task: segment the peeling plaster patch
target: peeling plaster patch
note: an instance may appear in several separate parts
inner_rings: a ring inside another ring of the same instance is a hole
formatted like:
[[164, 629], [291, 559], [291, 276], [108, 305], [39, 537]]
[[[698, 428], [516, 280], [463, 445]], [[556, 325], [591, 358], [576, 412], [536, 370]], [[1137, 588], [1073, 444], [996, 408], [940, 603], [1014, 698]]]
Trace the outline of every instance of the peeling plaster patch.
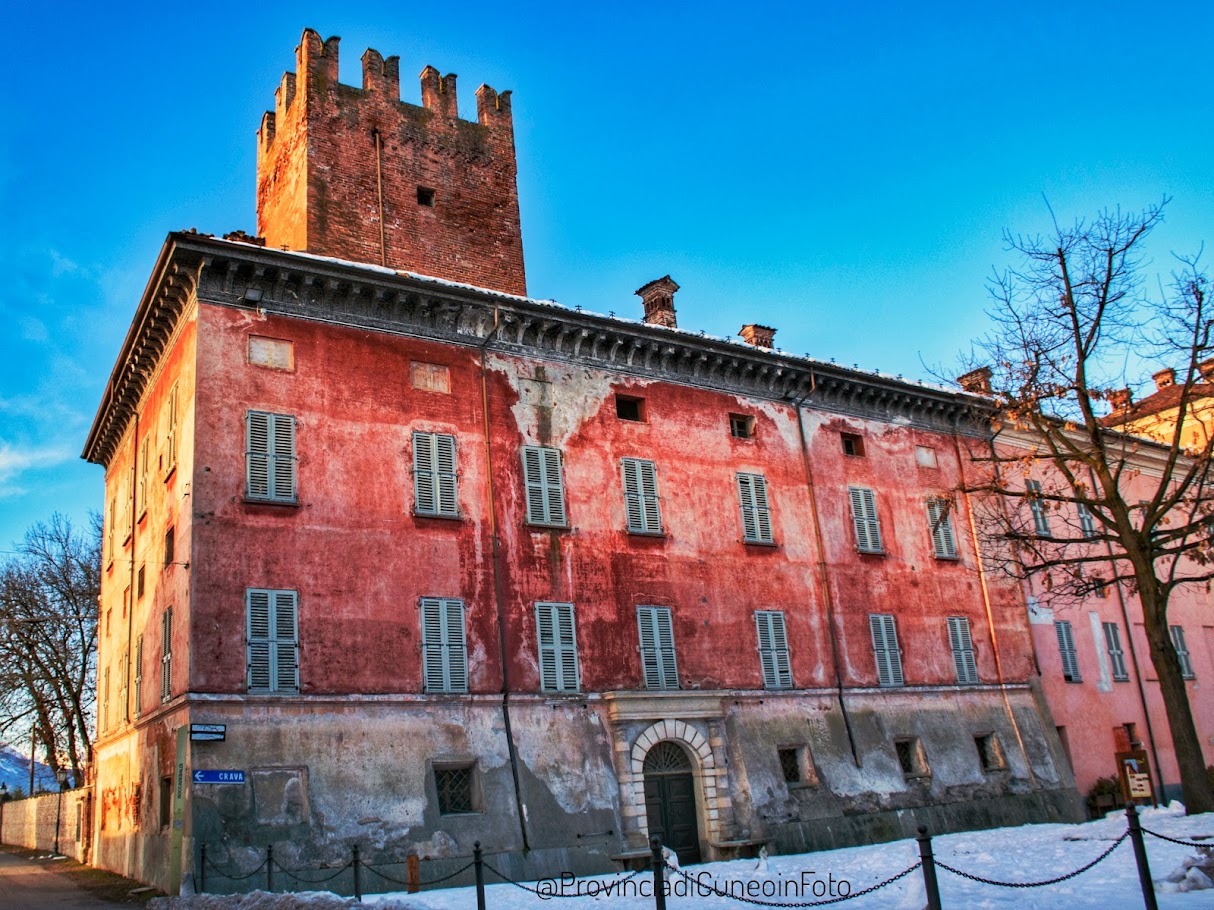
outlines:
[[596, 760], [602, 750], [593, 747], [599, 744], [600, 735], [587, 729], [592, 723], [588, 711], [584, 717], [570, 717], [570, 713], [580, 709], [559, 707], [555, 709], [543, 709], [551, 718], [540, 712], [520, 714], [516, 739], [520, 758], [536, 777], [546, 785], [552, 798], [568, 813], [577, 814], [596, 809], [609, 810], [614, 808], [618, 786], [608, 768]]
[[[503, 375], [519, 397], [511, 411], [523, 442], [527, 444], [543, 444], [561, 448], [578, 431], [586, 420], [593, 416], [611, 393], [613, 384], [607, 373], [588, 374], [588, 370], [558, 363], [545, 363], [545, 378], [520, 376], [518, 363], [511, 359], [491, 355], [489, 366]], [[541, 421], [546, 416], [547, 433], [541, 433]], [[558, 387], [562, 390], [558, 401], [551, 390]]]

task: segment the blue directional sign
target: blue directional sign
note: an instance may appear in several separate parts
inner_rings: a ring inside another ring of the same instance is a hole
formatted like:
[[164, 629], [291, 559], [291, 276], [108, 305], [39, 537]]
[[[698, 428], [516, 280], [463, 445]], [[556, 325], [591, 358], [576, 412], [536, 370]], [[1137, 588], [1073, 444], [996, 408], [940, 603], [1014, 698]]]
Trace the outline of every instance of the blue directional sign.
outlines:
[[241, 770], [200, 770], [193, 771], [192, 778], [194, 784], [245, 784], [245, 772]]

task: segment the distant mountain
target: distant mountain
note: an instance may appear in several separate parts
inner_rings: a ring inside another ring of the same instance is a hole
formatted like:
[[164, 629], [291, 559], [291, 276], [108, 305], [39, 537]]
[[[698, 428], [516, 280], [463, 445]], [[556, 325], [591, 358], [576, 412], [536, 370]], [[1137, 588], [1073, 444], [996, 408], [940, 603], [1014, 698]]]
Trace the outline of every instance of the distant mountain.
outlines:
[[[9, 747], [0, 746], [0, 782], [7, 785], [10, 795], [19, 787], [23, 793], [27, 793], [29, 786], [29, 758]], [[40, 762], [35, 762], [35, 789], [44, 789], [52, 792], [57, 790], [57, 785], [50, 767]]]

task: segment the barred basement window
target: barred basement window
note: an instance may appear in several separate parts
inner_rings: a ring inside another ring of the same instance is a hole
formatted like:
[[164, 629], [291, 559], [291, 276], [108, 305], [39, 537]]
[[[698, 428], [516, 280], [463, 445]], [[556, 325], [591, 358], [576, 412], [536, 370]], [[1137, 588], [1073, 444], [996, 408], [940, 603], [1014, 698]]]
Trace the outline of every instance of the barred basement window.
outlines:
[[801, 776], [800, 757], [796, 748], [783, 748], [778, 750], [781, 769], [785, 783], [801, 783]]
[[413, 438], [415, 505], [415, 513], [419, 515], [450, 518], [459, 518], [456, 472], [456, 441], [454, 436], [427, 432], [414, 432]]
[[930, 771], [921, 741], [917, 738], [895, 739], [895, 748], [900, 765], [905, 777], [920, 777], [929, 775]]
[[440, 815], [453, 815], [479, 812], [475, 764], [435, 766], [433, 770]]
[[974, 740], [980, 759], [982, 770], [988, 772], [1000, 770], [1005, 767], [1005, 761], [1001, 747], [996, 734], [975, 735]]
[[247, 433], [246, 462], [247, 486], [246, 494], [249, 499], [295, 504], [296, 493], [295, 420], [293, 416], [249, 410], [246, 414]]

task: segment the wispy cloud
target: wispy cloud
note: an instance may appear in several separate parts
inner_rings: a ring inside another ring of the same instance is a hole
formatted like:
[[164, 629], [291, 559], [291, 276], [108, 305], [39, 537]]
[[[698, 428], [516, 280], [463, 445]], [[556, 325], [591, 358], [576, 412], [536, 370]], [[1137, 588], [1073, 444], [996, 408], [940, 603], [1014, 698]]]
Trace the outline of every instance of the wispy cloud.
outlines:
[[0, 497], [15, 495], [25, 491], [15, 483], [26, 472], [54, 467], [63, 463], [72, 457], [67, 448], [61, 447], [23, 447], [0, 441]]

